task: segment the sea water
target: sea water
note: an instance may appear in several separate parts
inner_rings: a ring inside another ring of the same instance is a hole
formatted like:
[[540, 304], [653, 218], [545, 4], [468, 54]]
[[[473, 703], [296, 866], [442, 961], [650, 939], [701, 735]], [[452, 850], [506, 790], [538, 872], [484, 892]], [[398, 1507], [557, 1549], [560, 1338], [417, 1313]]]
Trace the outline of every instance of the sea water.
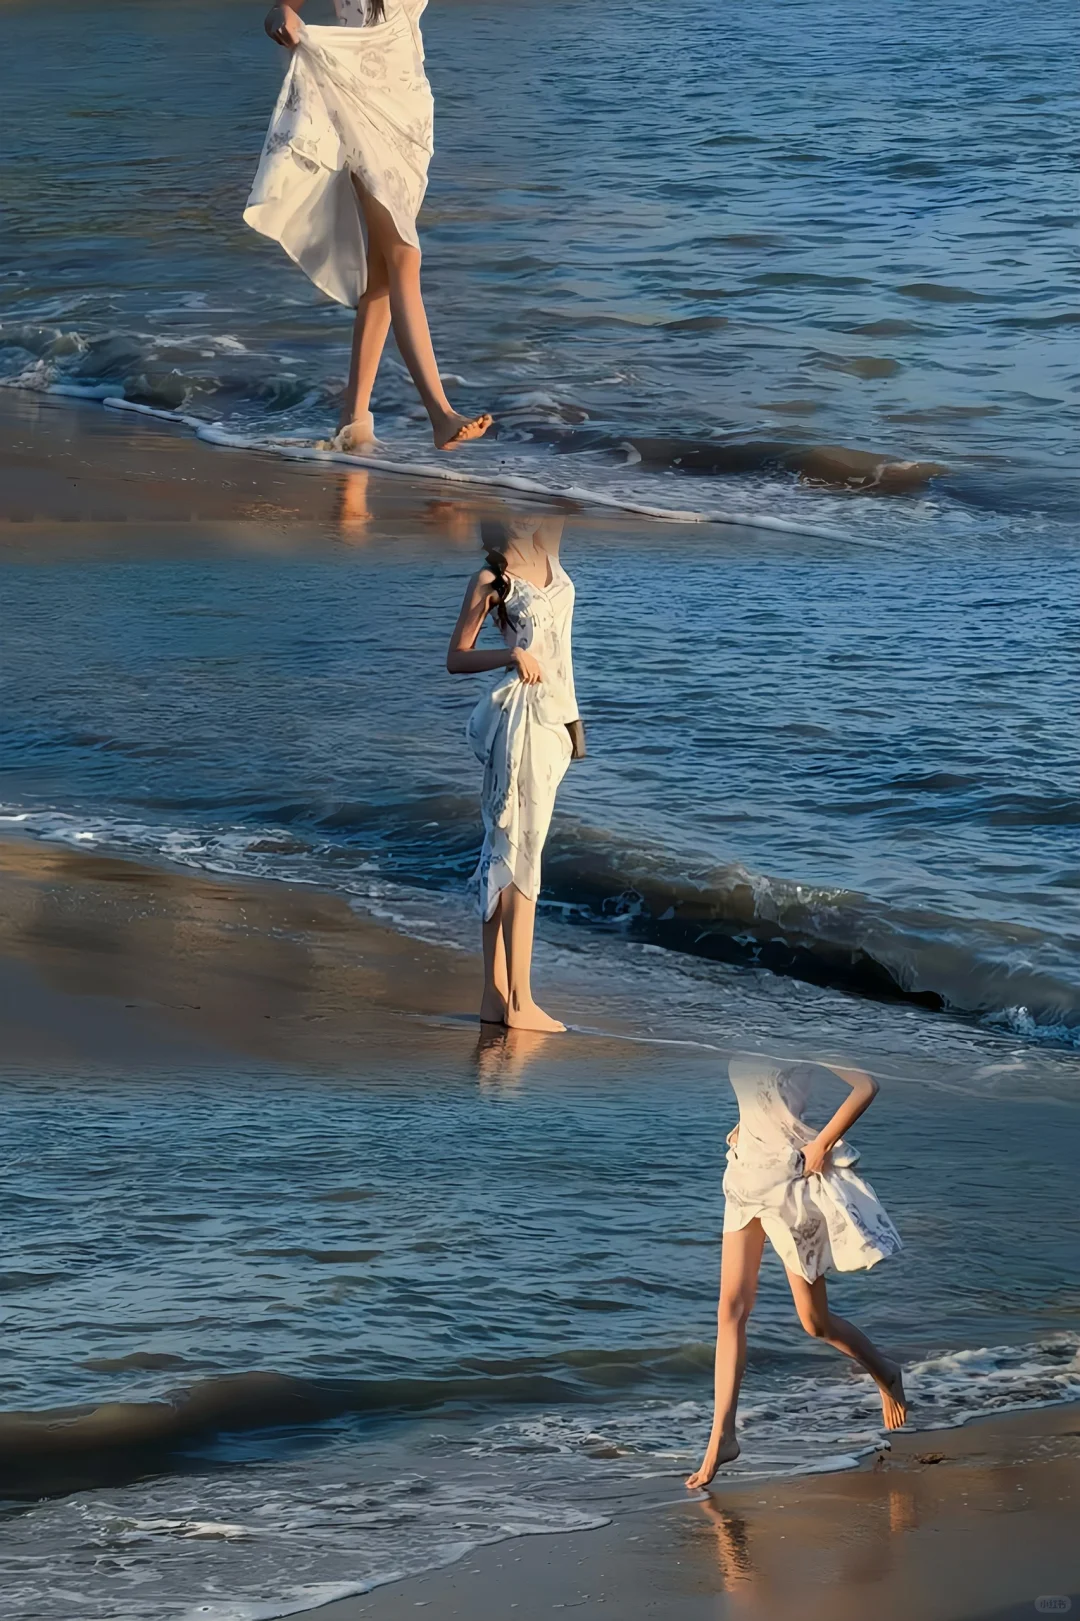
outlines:
[[[1059, 132], [1075, 108], [1064, 4], [1044, 3], [1018, 30], [1003, 8], [913, 2], [881, 19], [845, 7], [459, 2], [425, 17], [439, 143], [422, 227], [433, 327], [455, 399], [497, 411], [500, 436], [446, 470], [694, 522], [567, 529], [565, 560], [579, 587], [575, 650], [591, 754], [564, 783], [547, 863], [540, 965], [593, 987], [597, 1031], [521, 1066], [485, 1055], [460, 1025], [410, 1026], [399, 1052], [345, 1080], [236, 1065], [226, 1074], [9, 1073], [0, 1210], [6, 1242], [4, 1410], [207, 1399], [223, 1377], [246, 1415], [79, 1479], [13, 1479], [0, 1534], [0, 1571], [17, 1615], [252, 1620], [449, 1560], [493, 1537], [580, 1526], [677, 1484], [704, 1442], [730, 1051], [843, 1054], [881, 1075], [884, 1094], [857, 1132], [867, 1171], [905, 1236], [904, 1256], [837, 1289], [839, 1304], [906, 1360], [919, 1424], [1076, 1395], [1077, 910], [1075, 189]], [[316, 536], [302, 555], [4, 564], [4, 827], [43, 838], [221, 871], [318, 883], [411, 933], [469, 943], [460, 891], [477, 849], [477, 772], [461, 733], [478, 685], [445, 676], [442, 650], [474, 556], [418, 540], [351, 551]], [[9, 6], [9, 111], [21, 135], [2, 160], [9, 226], [0, 259], [0, 362], [7, 382], [178, 412], [213, 440], [312, 439], [334, 424], [350, 323], [239, 218], [282, 65], [246, 4], [106, 5], [57, 4]], [[744, 1475], [844, 1465], [881, 1443], [873, 1390], [797, 1333], [781, 1275], [767, 1269], [743, 1414]], [[845, 493], [797, 478], [829, 444], [949, 467], [901, 496]], [[406, 380], [391, 358], [375, 401], [387, 464], [433, 467]]]

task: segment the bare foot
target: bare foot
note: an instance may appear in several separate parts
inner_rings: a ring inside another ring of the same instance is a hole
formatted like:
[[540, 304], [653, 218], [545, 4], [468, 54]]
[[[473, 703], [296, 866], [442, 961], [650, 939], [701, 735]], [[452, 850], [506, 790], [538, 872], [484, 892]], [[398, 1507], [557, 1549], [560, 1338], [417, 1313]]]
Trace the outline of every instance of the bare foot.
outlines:
[[495, 993], [483, 996], [479, 1015], [480, 1023], [489, 1024], [506, 1025], [506, 1005], [504, 999]]
[[884, 1426], [887, 1430], [899, 1429], [905, 1423], [907, 1415], [907, 1402], [903, 1383], [901, 1367], [896, 1366], [887, 1382], [879, 1387], [881, 1392]]
[[741, 1449], [738, 1442], [734, 1437], [721, 1439], [710, 1439], [701, 1467], [687, 1478], [685, 1483], [688, 1489], [700, 1489], [708, 1486], [721, 1466], [734, 1461], [740, 1454]]
[[490, 413], [485, 412], [471, 419], [466, 418], [458, 413], [454, 412], [432, 427], [436, 448], [447, 451], [455, 449], [468, 442], [482, 438], [492, 426], [493, 418]]
[[548, 1015], [534, 1003], [531, 1002], [518, 1007], [507, 1006], [505, 1014], [505, 1022], [509, 1028], [538, 1031], [545, 1033], [555, 1033], [564, 1032], [566, 1028], [564, 1024]]
[[346, 453], [369, 451], [375, 447], [376, 441], [373, 416], [370, 412], [365, 412], [355, 419], [340, 425], [332, 439], [317, 442], [317, 448], [333, 450]]

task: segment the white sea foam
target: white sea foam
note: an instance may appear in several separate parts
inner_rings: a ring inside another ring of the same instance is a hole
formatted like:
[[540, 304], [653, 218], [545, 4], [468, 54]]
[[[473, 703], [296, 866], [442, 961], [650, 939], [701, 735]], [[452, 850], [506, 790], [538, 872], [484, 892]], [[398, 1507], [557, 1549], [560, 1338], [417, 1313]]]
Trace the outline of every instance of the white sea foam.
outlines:
[[[518, 1537], [592, 1529], [608, 1523], [612, 1505], [631, 1491], [655, 1493], [655, 1482], [680, 1477], [698, 1460], [711, 1417], [706, 1400], [597, 1397], [595, 1402], [472, 1422], [446, 1419], [411, 1435], [422, 1469], [389, 1469], [386, 1448], [372, 1461], [373, 1444], [339, 1435], [307, 1455], [295, 1450], [239, 1470], [163, 1475], [126, 1487], [86, 1492], [36, 1505], [18, 1519], [0, 1523], [0, 1580], [15, 1611], [54, 1621], [189, 1621], [270, 1621], [464, 1559], [478, 1547]], [[740, 1424], [743, 1455], [724, 1477], [743, 1482], [847, 1470], [890, 1443], [880, 1427], [880, 1402], [869, 1379], [831, 1372], [826, 1376], [750, 1376]], [[978, 1415], [1080, 1399], [1080, 1336], [1059, 1335], [1033, 1344], [941, 1352], [905, 1369], [915, 1429], [961, 1424]]]
[[[739, 1434], [743, 1454], [727, 1474], [757, 1478], [805, 1472], [808, 1468], [844, 1468], [889, 1443], [882, 1426], [880, 1396], [868, 1376], [847, 1372], [772, 1380], [764, 1391], [761, 1380], [751, 1380], [739, 1414]], [[667, 1467], [680, 1473], [695, 1463], [712, 1418], [706, 1400], [658, 1400], [644, 1402], [589, 1404], [499, 1421], [480, 1432], [469, 1449], [472, 1456], [552, 1452], [610, 1461], [608, 1467], [621, 1474], [652, 1474]], [[907, 1365], [904, 1382], [912, 1405], [909, 1428], [920, 1429], [958, 1427], [980, 1416], [1080, 1400], [1080, 1335], [1064, 1334], [1031, 1344], [954, 1350]]]
[[287, 459], [342, 464], [392, 474], [475, 488], [504, 489], [531, 496], [635, 514], [664, 522], [734, 525], [845, 542], [863, 538], [822, 526], [763, 513], [670, 508], [551, 478], [547, 480], [498, 467], [472, 472], [428, 460], [420, 453], [415, 460], [397, 460], [385, 455], [361, 455], [321, 449], [292, 435], [283, 439], [237, 432], [180, 412], [169, 411], [110, 395], [101, 402], [109, 409], [131, 411], [187, 427], [205, 442], [227, 448], [274, 453]]
[[93, 401], [103, 401], [109, 397], [113, 391], [109, 385], [83, 385], [63, 383], [50, 383], [47, 392], [53, 395]]
[[[0, 1522], [0, 1579], [13, 1614], [31, 1614], [48, 1621], [213, 1621], [270, 1621], [458, 1562], [480, 1547], [516, 1537], [592, 1529], [608, 1522], [606, 1513], [548, 1500], [490, 1472], [455, 1480], [413, 1473], [377, 1479], [363, 1469], [363, 1457], [336, 1455], [330, 1479], [314, 1457], [311, 1468], [287, 1459], [234, 1472], [157, 1477], [125, 1488], [85, 1492], [34, 1507], [17, 1521]], [[207, 1510], [228, 1512], [229, 1519], [203, 1518]], [[222, 1561], [222, 1542], [229, 1544], [228, 1562]]]

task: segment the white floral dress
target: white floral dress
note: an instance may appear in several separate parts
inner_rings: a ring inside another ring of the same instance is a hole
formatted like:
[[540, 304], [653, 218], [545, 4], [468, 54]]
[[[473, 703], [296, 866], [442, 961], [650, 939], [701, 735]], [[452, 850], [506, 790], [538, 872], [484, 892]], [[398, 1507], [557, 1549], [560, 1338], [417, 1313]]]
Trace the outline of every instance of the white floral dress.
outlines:
[[480, 917], [490, 919], [503, 889], [512, 884], [529, 899], [536, 899], [540, 886], [542, 852], [548, 833], [556, 795], [573, 751], [566, 724], [578, 718], [572, 663], [571, 632], [575, 595], [573, 583], [561, 565], [552, 558], [548, 584], [541, 588], [512, 575], [506, 605], [509, 624], [503, 635], [508, 647], [526, 647], [539, 660], [544, 678], [541, 684], [525, 684], [514, 674], [502, 676], [492, 691], [475, 707], [467, 726], [467, 738], [484, 767], [481, 803], [485, 836], [479, 863], [469, 885]]
[[724, 1232], [741, 1229], [757, 1217], [785, 1266], [811, 1283], [830, 1270], [853, 1271], [870, 1267], [901, 1250], [901, 1239], [870, 1185], [853, 1170], [860, 1155], [841, 1138], [834, 1147], [824, 1172], [806, 1177], [803, 1171], [803, 1149], [818, 1133], [802, 1118], [816, 1065], [780, 1065], [763, 1057], [745, 1056], [731, 1059], [728, 1072], [740, 1107], [739, 1125], [728, 1138], [728, 1161], [723, 1183], [725, 1198]]
[[385, 18], [381, 23], [366, 24], [361, 0], [335, 0], [342, 26], [301, 25], [301, 39], [292, 53], [243, 218], [254, 229], [278, 242], [321, 290], [340, 303], [355, 307], [367, 286], [367, 254], [362, 218], [352, 182], [355, 173], [366, 191], [387, 208], [403, 241], [419, 249], [416, 221], [426, 190], [433, 145], [433, 100], [426, 75], [419, 19], [427, 0], [385, 0]]

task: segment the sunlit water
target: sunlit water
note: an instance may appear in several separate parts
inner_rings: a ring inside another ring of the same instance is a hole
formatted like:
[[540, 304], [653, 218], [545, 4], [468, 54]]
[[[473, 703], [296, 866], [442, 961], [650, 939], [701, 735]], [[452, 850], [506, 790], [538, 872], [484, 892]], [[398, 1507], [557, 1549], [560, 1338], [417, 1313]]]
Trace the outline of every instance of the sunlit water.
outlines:
[[[1051, 1044], [1074, 1044], [1080, 1016], [1075, 691], [1079, 671], [1071, 602], [1080, 587], [1075, 552], [1045, 533], [1004, 541], [973, 530], [941, 556], [924, 540], [898, 551], [720, 529], [576, 538], [572, 525], [564, 549], [580, 593], [574, 641], [591, 757], [568, 774], [546, 863], [546, 898], [582, 921], [671, 947], [876, 995], [909, 996]], [[235, 559], [72, 564], [49, 574], [12, 564], [5, 570], [5, 803], [14, 828], [217, 863], [233, 870], [313, 880], [372, 901], [396, 885], [459, 894], [477, 855], [477, 768], [462, 731], [484, 682], [448, 678], [442, 656], [473, 552], [381, 543], [358, 554], [339, 548], [278, 563]]]
[[[4, 1407], [154, 1398], [171, 1389], [213, 1401], [213, 1380], [236, 1375], [208, 1433], [180, 1435], [172, 1450], [69, 1462], [66, 1496], [0, 1513], [0, 1567], [12, 1616], [149, 1621], [173, 1615], [239, 1618], [278, 1613], [452, 1559], [483, 1540], [597, 1524], [617, 1506], [675, 1494], [704, 1441], [717, 1252], [719, 1148], [734, 1111], [720, 1055], [570, 1038], [528, 1061], [480, 1053], [467, 1029], [403, 1032], [353, 1079], [243, 1072], [220, 1076], [8, 1078], [6, 1163], [0, 1189], [6, 1245]], [[858, 1133], [867, 1172], [904, 1229], [906, 1253], [867, 1278], [842, 1279], [833, 1291], [841, 1307], [906, 1359], [919, 1424], [954, 1423], [974, 1414], [1080, 1395], [1071, 1186], [1078, 1144], [1076, 1110], [1039, 1092], [1013, 1102], [978, 1084], [944, 1092], [930, 1080], [894, 1083]], [[782, 1275], [770, 1260], [755, 1321], [738, 1478], [848, 1465], [880, 1444], [880, 1408], [871, 1385], [799, 1336]], [[18, 1473], [32, 1494], [31, 1456]]]
[[[568, 0], [440, 0], [425, 18], [439, 148], [422, 224], [431, 311], [444, 367], [462, 404], [497, 409], [499, 440], [469, 453], [468, 466], [671, 509], [750, 512], [904, 538], [927, 528], [920, 504], [860, 505], [795, 488], [792, 475], [770, 470], [788, 445], [837, 445], [948, 464], [954, 475], [933, 486], [931, 527], [940, 545], [964, 511], [1000, 531], [1015, 513], [1070, 513], [1075, 492], [1077, 278], [1075, 160], [1061, 138], [1078, 105], [1069, 0], [1044, 0], [1019, 29], [1005, 6], [913, 0], [884, 14], [842, 3], [717, 8], [710, 0], [594, 0], [586, 7]], [[249, 434], [316, 432], [332, 426], [346, 362], [350, 315], [324, 298], [240, 217], [283, 64], [246, 3], [158, 5], [106, 0], [87, 31], [80, 3], [8, 7], [13, 72], [7, 113], [21, 139], [3, 165], [8, 217], [0, 304], [3, 370], [39, 387], [58, 382], [186, 411]], [[375, 404], [390, 461], [431, 460], [400, 366], [388, 368]], [[686, 476], [685, 467], [717, 464], [748, 472]]]
[[[575, 1047], [521, 1072], [474, 1062], [462, 1031], [416, 1033], [360, 1084], [241, 1073], [226, 1078], [12, 1077], [4, 1179], [5, 1409], [131, 1398], [273, 1369], [299, 1384], [253, 1396], [252, 1432], [191, 1442], [143, 1479], [102, 1478], [2, 1523], [0, 1565], [18, 1615], [99, 1617], [256, 1616], [370, 1584], [501, 1534], [593, 1523], [627, 1494], [673, 1486], [703, 1438], [728, 1048], [846, 1052], [882, 1072], [888, 1089], [859, 1132], [870, 1175], [904, 1233], [904, 1257], [839, 1289], [843, 1306], [908, 1358], [924, 1424], [1076, 1393], [1075, 1229], [1069, 1221], [1080, 1019], [1075, 695], [1077, 679], [1075, 166], [1060, 137], [1076, 107], [1065, 4], [1045, 3], [1018, 28], [1005, 8], [910, 3], [881, 20], [846, 6], [461, 4], [436, 4], [425, 25], [440, 122], [424, 235], [433, 325], [455, 398], [499, 410], [500, 438], [454, 467], [651, 508], [779, 519], [800, 533], [698, 527], [566, 535], [566, 561], [579, 586], [576, 653], [591, 756], [567, 776], [549, 854], [541, 962], [595, 987], [595, 1024], [712, 1044], [703, 1050], [601, 1045], [582, 1089]], [[3, 569], [4, 811], [16, 831], [246, 873], [319, 882], [419, 934], [471, 940], [459, 893], [477, 848], [477, 773], [461, 732], [478, 687], [444, 676], [442, 652], [472, 555], [404, 544], [354, 553], [314, 544], [303, 560], [195, 559]], [[21, 135], [0, 164], [9, 224], [0, 253], [0, 367], [11, 382], [128, 398], [246, 438], [323, 432], [334, 420], [350, 325], [239, 219], [281, 67], [247, 4], [101, 4], [89, 31], [81, 5], [8, 6], [9, 113]], [[745, 1411], [746, 1470], [792, 1470], [856, 1458], [878, 1439], [872, 1394], [796, 1338], [780, 1277], [767, 1278]], [[952, 473], [903, 498], [856, 497], [797, 484], [790, 451], [830, 443], [948, 464]], [[376, 400], [389, 461], [430, 465], [407, 386], [391, 364]]]

